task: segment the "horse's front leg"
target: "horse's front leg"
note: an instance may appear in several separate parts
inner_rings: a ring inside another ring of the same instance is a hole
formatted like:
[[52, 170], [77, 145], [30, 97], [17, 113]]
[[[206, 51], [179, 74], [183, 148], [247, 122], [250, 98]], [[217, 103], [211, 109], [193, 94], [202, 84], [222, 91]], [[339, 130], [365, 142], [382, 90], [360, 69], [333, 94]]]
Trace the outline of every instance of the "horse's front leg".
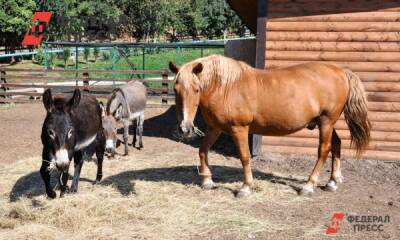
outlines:
[[123, 134], [124, 144], [125, 148], [124, 153], [125, 156], [128, 155], [128, 143], [129, 133], [129, 129], [130, 121], [128, 120], [124, 120], [123, 123], [124, 130]]
[[212, 175], [208, 164], [208, 151], [218, 138], [221, 133], [220, 131], [213, 129], [209, 127], [210, 128], [207, 128], [205, 136], [202, 140], [199, 150], [200, 164], [201, 164], [200, 169], [200, 173], [202, 180], [202, 188], [207, 189], [211, 189], [215, 187], [215, 185], [212, 179]]
[[243, 197], [249, 195], [251, 192], [251, 187], [253, 182], [253, 178], [250, 163], [250, 152], [248, 140], [248, 136], [249, 132], [248, 127], [235, 127], [232, 131], [232, 137], [238, 150], [239, 155], [243, 168], [244, 176], [244, 180], [243, 185], [238, 192], [236, 196], [239, 197]]

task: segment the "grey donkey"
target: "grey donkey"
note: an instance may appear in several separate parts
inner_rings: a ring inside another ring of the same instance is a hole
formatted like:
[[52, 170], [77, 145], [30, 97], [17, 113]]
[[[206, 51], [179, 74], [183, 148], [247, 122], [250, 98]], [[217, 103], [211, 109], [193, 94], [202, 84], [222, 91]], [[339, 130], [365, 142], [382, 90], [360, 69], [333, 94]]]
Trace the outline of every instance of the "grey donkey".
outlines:
[[124, 154], [128, 156], [128, 147], [129, 127], [132, 122], [134, 128], [134, 132], [132, 145], [135, 147], [137, 138], [139, 138], [139, 149], [143, 148], [142, 133], [143, 135], [143, 124], [145, 116], [144, 113], [146, 105], [147, 92], [145, 87], [140, 81], [131, 81], [126, 84], [118, 88], [114, 89], [109, 98], [105, 108], [101, 102], [100, 105], [103, 110], [102, 124], [106, 138], [106, 152], [114, 156], [117, 142], [117, 135], [118, 123], [122, 122], [124, 129], [123, 137], [125, 148]]

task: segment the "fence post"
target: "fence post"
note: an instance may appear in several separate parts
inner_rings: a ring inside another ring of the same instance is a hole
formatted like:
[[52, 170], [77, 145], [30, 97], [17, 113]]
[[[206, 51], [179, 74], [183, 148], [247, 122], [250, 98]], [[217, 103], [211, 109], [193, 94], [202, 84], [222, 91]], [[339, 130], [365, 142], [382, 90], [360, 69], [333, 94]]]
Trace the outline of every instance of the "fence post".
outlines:
[[176, 62], [177, 64], [181, 64], [181, 48], [178, 46], [176, 49]]
[[167, 100], [168, 92], [168, 71], [164, 71], [162, 74], [162, 93], [161, 91], [162, 97], [162, 104], [168, 104], [168, 98]]
[[[78, 61], [79, 63], [78, 58], [78, 46], [75, 46], [75, 69], [78, 70], [78, 63], [79, 65]], [[76, 71], [76, 78], [78, 78], [78, 71]], [[77, 82], [76, 82], [77, 84], [79, 83]]]
[[112, 49], [112, 62], [113, 78], [113, 85], [112, 83], [113, 88], [115, 88], [116, 74], [116, 47], [115, 45]]
[[45, 49], [45, 70], [49, 69], [48, 68], [48, 63], [49, 65], [48, 60], [48, 47], [46, 43], [44, 43]]
[[83, 87], [84, 85], [83, 91], [86, 92], [90, 92], [89, 89], [89, 76], [88, 67], [83, 67], [83, 73], [82, 71], [83, 81]]
[[[6, 71], [3, 69], [1, 69], [0, 72], [0, 84], [7, 83], [6, 78]], [[7, 97], [6, 93], [8, 88], [2, 85], [1, 88], [2, 89], [4, 93], [3, 97], [6, 98], [7, 98]]]
[[204, 55], [203, 49], [205, 49], [203, 47], [199, 48], [201, 49], [201, 57], [205, 56]]
[[143, 72], [142, 75], [142, 79], [144, 79], [145, 64], [145, 47], [142, 47], [142, 68]]

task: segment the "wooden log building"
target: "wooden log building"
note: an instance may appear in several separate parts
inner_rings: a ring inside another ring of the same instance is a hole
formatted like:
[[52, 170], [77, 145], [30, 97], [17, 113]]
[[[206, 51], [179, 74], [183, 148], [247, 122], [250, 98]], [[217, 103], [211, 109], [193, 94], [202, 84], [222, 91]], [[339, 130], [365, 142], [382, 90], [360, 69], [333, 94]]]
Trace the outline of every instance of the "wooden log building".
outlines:
[[[400, 1], [396, 0], [248, 0], [228, 0], [228, 2], [250, 29], [257, 34], [256, 43], [255, 66], [259, 68], [267, 68], [282, 67], [311, 61], [328, 63], [351, 69], [359, 75], [362, 80], [368, 96], [370, 116], [372, 123], [371, 142], [368, 149], [364, 155], [364, 159], [391, 160], [400, 160]], [[318, 130], [304, 130], [285, 137], [265, 137], [253, 136], [253, 155], [260, 151], [316, 154], [318, 143]], [[342, 117], [335, 125], [342, 140], [342, 151], [345, 157], [355, 156], [349, 150], [349, 133]]]

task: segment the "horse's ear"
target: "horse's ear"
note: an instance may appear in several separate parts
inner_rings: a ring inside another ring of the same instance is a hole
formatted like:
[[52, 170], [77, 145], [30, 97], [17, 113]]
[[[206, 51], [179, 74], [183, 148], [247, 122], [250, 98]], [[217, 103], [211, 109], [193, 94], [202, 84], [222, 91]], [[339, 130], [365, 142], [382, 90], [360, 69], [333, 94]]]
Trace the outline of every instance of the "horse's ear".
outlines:
[[192, 72], [197, 75], [197, 74], [201, 73], [203, 69], [203, 64], [201, 63], [200, 63], [196, 64], [197, 65], [193, 68]]
[[116, 110], [115, 111], [113, 115], [114, 115], [114, 117], [116, 120], [120, 120], [122, 117], [122, 109], [123, 107], [121, 103], [120, 103]]
[[76, 88], [73, 94], [73, 95], [69, 101], [68, 100], [67, 107], [67, 111], [69, 111], [75, 108], [79, 105], [81, 98], [81, 93], [79, 89], [77, 88]]
[[105, 107], [102, 101], [100, 101], [99, 104], [101, 111], [101, 116], [104, 117], [105, 117], [106, 113], [105, 114], [105, 110], [106, 112]]
[[169, 64], [169, 68], [171, 71], [172, 72], [176, 74], [179, 72], [179, 66], [175, 65], [174, 63], [170, 61]]
[[47, 112], [52, 112], [54, 108], [54, 104], [51, 92], [51, 90], [50, 88], [48, 89], [43, 93], [42, 98], [43, 103], [45, 108]]

